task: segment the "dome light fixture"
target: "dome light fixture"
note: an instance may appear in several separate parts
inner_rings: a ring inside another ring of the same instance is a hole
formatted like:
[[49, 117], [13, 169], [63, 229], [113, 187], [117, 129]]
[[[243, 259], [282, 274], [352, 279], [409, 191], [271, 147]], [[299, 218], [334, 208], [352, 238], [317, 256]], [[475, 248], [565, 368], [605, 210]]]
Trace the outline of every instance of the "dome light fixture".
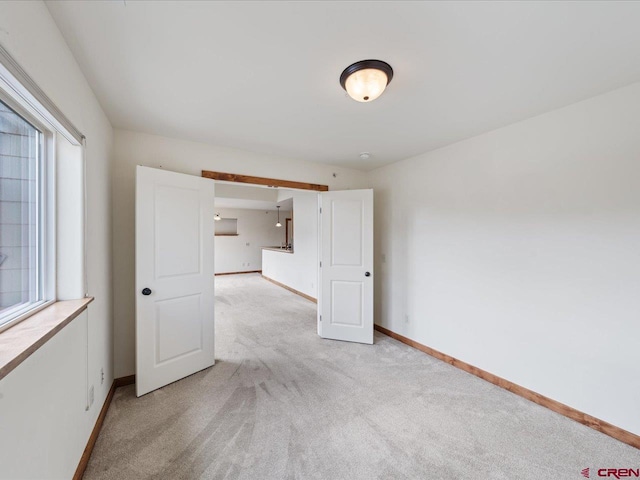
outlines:
[[340, 77], [340, 84], [346, 91], [350, 97], [359, 102], [371, 102], [380, 96], [391, 81], [393, 77], [393, 69], [389, 64], [383, 61], [370, 59], [356, 62], [346, 68], [342, 73]]
[[275, 226], [277, 227], [281, 227], [283, 225], [280, 223], [279, 216], [280, 206], [277, 206], [278, 212], [278, 218], [277, 222]]

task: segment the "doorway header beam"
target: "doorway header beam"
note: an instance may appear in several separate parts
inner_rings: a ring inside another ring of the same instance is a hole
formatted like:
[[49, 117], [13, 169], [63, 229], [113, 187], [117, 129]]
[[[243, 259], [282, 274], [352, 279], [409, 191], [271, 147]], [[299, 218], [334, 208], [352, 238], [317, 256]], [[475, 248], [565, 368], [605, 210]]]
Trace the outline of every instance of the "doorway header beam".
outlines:
[[328, 191], [329, 187], [325, 185], [314, 184], [294, 181], [251, 176], [236, 174], [202, 170], [202, 177], [215, 180], [260, 185], [271, 187], [279, 187], [305, 190], [320, 191]]

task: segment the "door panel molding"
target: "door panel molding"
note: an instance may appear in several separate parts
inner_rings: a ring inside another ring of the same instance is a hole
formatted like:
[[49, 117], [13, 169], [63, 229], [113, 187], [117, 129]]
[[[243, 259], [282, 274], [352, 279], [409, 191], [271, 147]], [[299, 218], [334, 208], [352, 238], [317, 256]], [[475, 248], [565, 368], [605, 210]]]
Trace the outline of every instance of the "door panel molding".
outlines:
[[164, 170], [138, 166], [136, 174], [136, 392], [139, 396], [214, 365], [214, 192], [215, 184], [197, 176], [181, 174]]
[[318, 334], [324, 338], [369, 344], [373, 344], [373, 244], [373, 190], [334, 191], [319, 194], [319, 257]]

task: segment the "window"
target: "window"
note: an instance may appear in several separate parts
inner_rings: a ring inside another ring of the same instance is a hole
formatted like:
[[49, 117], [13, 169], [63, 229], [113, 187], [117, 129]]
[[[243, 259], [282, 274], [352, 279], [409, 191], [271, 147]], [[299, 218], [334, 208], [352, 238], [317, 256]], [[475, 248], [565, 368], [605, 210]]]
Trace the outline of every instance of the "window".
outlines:
[[51, 300], [47, 263], [47, 227], [46, 148], [45, 133], [0, 99], [0, 328], [14, 322]]
[[85, 244], [86, 236], [84, 185], [84, 136], [27, 74], [0, 44], [0, 332], [56, 301], [82, 298], [87, 293], [86, 256]]

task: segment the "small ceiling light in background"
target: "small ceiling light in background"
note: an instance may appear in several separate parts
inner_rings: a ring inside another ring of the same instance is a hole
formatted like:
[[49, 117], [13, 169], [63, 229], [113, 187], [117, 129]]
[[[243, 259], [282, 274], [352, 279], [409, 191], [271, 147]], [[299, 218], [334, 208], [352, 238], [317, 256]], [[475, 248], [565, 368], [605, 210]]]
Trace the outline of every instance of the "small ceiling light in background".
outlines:
[[369, 102], [379, 97], [393, 78], [393, 69], [388, 63], [378, 60], [362, 60], [351, 65], [344, 70], [340, 77], [340, 84], [346, 90], [350, 97], [359, 102]]
[[216, 213], [214, 217], [215, 222], [216, 221], [220, 221], [221, 219], [220, 215], [218, 214], [220, 213]]
[[359, 154], [359, 158], [363, 160], [368, 160], [371, 156], [372, 155], [368, 152], [363, 152]]
[[283, 225], [280, 223], [279, 216], [280, 206], [277, 206], [278, 215], [278, 219], [276, 225], [276, 227], [280, 227]]

